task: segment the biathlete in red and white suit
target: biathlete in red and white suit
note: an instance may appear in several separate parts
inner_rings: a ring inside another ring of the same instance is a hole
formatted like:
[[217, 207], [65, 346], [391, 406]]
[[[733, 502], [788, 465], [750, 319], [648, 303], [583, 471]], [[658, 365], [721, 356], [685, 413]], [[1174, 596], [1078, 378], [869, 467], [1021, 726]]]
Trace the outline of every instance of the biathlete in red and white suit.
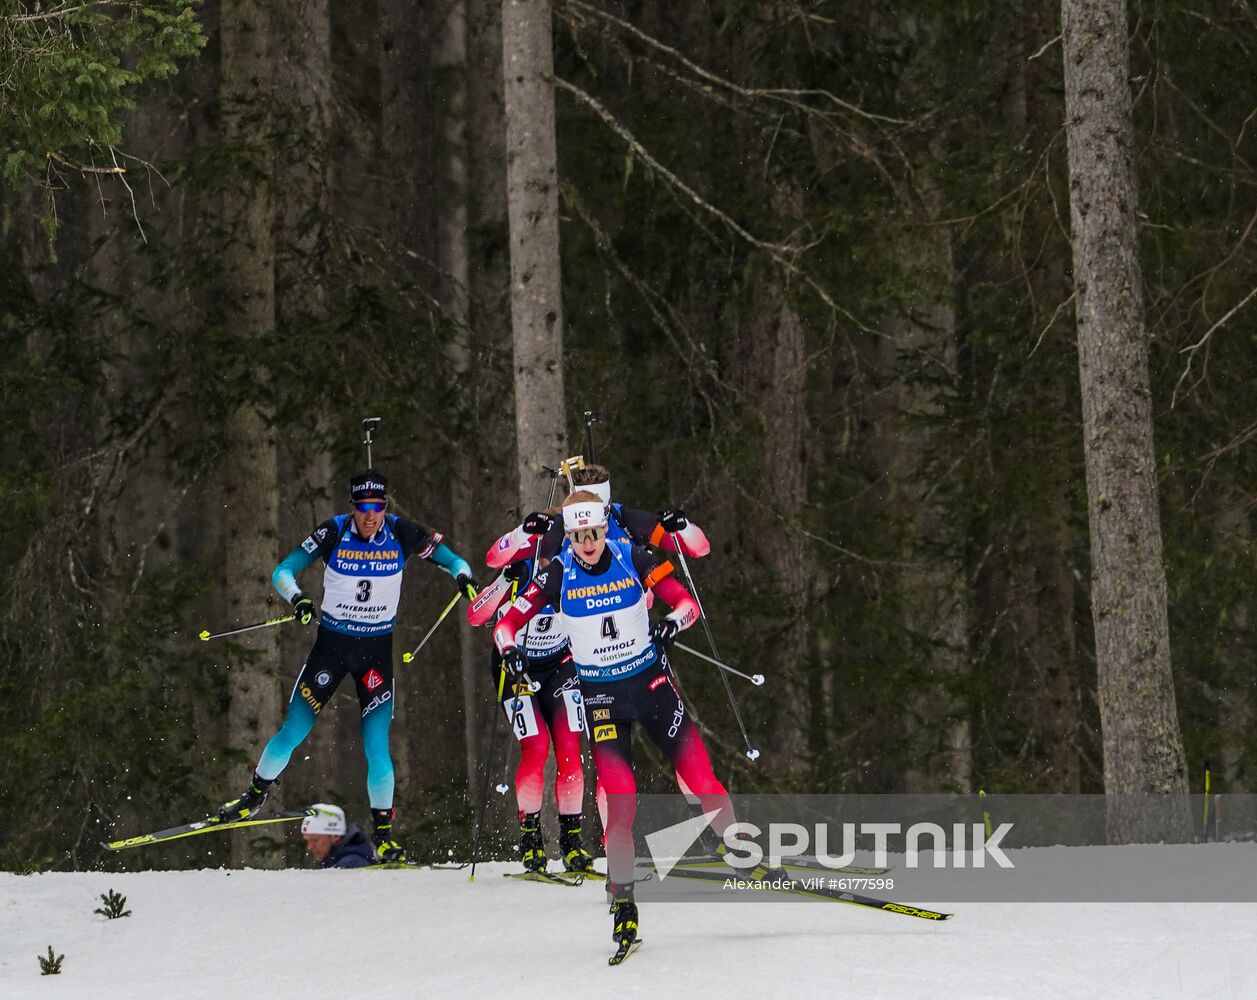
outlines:
[[[526, 659], [515, 638], [522, 627], [549, 605], [565, 627], [580, 681], [597, 774], [609, 797], [606, 823], [609, 887], [613, 897], [614, 931], [617, 942], [636, 937], [637, 913], [632, 894], [634, 852], [632, 826], [636, 805], [636, 787], [631, 756], [632, 724], [639, 723], [700, 802], [704, 811], [717, 811], [711, 825], [719, 835], [734, 819], [727, 791], [713, 772], [705, 745], [673, 683], [664, 647], [699, 618], [696, 602], [671, 574], [671, 563], [659, 564], [645, 548], [607, 539], [608, 510], [604, 500], [590, 491], [577, 491], [563, 503], [563, 526], [570, 545], [541, 570], [493, 630], [494, 641], [509, 670], [517, 674], [526, 669]], [[645, 598], [649, 590], [673, 610], [651, 627]]]
[[[508, 677], [501, 655], [494, 649], [492, 664], [494, 684], [521, 751], [514, 783], [520, 827], [520, 859], [527, 870], [545, 870], [547, 862], [540, 821], [546, 763], [553, 745], [556, 767], [554, 793], [559, 816], [560, 852], [566, 871], [588, 871], [593, 860], [582, 844], [584, 781], [581, 740], [585, 725], [581, 692], [566, 633], [558, 615], [547, 606], [515, 634], [514, 644], [524, 652], [527, 678], [540, 686], [532, 692], [522, 677]], [[524, 559], [509, 566], [506, 574], [516, 588], [527, 585], [532, 569], [532, 559]], [[489, 616], [473, 603], [467, 617], [477, 625]]]

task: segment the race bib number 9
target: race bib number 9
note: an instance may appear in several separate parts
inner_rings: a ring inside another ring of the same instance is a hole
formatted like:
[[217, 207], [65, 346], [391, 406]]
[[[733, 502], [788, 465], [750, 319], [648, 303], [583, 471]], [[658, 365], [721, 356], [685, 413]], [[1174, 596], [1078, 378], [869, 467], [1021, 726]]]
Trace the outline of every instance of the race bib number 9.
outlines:
[[517, 740], [537, 735], [539, 731], [533, 697], [529, 695], [523, 695], [517, 699], [513, 697], [506, 699], [503, 703], [503, 708]]
[[585, 728], [584, 712], [582, 695], [579, 690], [569, 689], [562, 692], [568, 727], [571, 732], [582, 732]]

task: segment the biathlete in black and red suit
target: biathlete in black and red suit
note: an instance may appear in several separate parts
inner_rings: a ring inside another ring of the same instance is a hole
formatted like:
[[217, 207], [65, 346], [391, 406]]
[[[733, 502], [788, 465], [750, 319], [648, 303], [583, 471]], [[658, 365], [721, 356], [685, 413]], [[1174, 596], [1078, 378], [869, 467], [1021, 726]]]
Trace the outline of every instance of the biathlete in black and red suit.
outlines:
[[[671, 563], [658, 563], [648, 550], [625, 541], [608, 541], [608, 506], [598, 494], [578, 490], [563, 503], [563, 527], [570, 545], [543, 568], [493, 629], [494, 642], [509, 670], [517, 676], [527, 669], [526, 655], [516, 640], [521, 629], [546, 608], [552, 608], [565, 628], [580, 681], [597, 774], [608, 795], [607, 820], [608, 887], [613, 899], [613, 938], [621, 945], [636, 938], [638, 916], [633, 897], [634, 850], [632, 828], [636, 807], [636, 788], [631, 753], [633, 723], [640, 724], [699, 801], [704, 812], [715, 811], [711, 825], [719, 836], [734, 819], [728, 793], [713, 771], [705, 745], [673, 683], [664, 648], [699, 618], [695, 600], [671, 574]], [[652, 592], [673, 610], [652, 627], [647, 608], [647, 592]]]
[[[566, 633], [557, 614], [545, 607], [513, 639], [525, 658], [527, 679], [539, 686], [534, 692], [523, 677], [508, 677], [501, 655], [494, 649], [491, 666], [498, 697], [522, 751], [514, 780], [520, 829], [520, 859], [527, 870], [543, 871], [547, 863], [540, 821], [546, 763], [553, 746], [556, 765], [554, 796], [559, 815], [560, 853], [566, 871], [588, 871], [594, 860], [582, 844], [584, 781], [581, 740], [585, 725], [581, 692]], [[487, 589], [483, 601], [474, 602], [468, 609], [468, 621], [475, 626], [487, 622], [500, 603], [504, 613], [512, 595], [527, 585], [532, 573], [532, 559], [525, 558], [510, 565], [505, 574], [512, 586], [496, 599]]]

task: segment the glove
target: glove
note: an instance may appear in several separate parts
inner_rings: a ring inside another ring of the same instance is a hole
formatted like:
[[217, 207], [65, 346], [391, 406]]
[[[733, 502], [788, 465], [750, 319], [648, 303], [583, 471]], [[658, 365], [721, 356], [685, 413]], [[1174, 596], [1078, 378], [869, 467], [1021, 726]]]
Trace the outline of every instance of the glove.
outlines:
[[461, 595], [465, 597], [469, 600], [474, 600], [477, 594], [478, 586], [474, 578], [467, 574], [460, 574], [456, 579], [456, 586]]
[[316, 614], [316, 608], [313, 600], [299, 592], [293, 601], [293, 608], [296, 621], [303, 626], [308, 625], [312, 622]]
[[674, 510], [670, 509], [659, 512], [659, 522], [667, 533], [674, 533], [682, 531], [689, 526], [689, 522], [682, 510], [678, 509]]
[[652, 640], [662, 648], [667, 648], [675, 641], [679, 633], [680, 629], [677, 623], [671, 619], [666, 617], [654, 622], [651, 633]]
[[553, 517], [543, 512], [532, 512], [524, 519], [522, 526], [529, 535], [544, 535], [549, 531], [554, 521]]
[[512, 645], [503, 650], [502, 655], [504, 668], [514, 681], [518, 681], [524, 674], [526, 667], [525, 656], [518, 646]]

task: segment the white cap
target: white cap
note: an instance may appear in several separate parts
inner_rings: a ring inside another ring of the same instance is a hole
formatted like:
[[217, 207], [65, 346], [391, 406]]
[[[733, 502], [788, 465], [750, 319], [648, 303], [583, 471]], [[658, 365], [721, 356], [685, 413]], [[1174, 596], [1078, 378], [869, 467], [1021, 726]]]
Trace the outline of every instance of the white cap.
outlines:
[[347, 827], [345, 814], [342, 808], [333, 804], [319, 803], [311, 807], [313, 813], [302, 820], [301, 834], [308, 834], [342, 836], [346, 833]]
[[589, 491], [600, 497], [605, 504], [609, 504], [611, 500], [611, 484], [609, 479], [602, 482], [580, 486], [580, 489]]
[[601, 527], [607, 525], [607, 507], [603, 500], [596, 501], [583, 501], [562, 507], [565, 533], [588, 527]]

